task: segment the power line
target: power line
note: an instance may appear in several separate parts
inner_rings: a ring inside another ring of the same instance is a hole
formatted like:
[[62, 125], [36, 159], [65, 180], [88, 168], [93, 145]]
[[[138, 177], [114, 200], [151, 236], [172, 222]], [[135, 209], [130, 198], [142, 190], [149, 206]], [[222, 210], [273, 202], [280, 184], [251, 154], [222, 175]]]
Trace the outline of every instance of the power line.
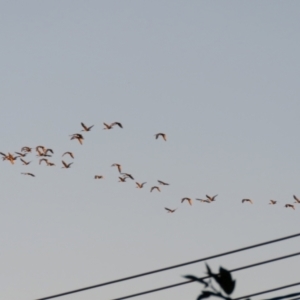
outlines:
[[[239, 300], [251, 297], [257, 296], [259, 295], [268, 293], [292, 287], [299, 285], [300, 285], [300, 282], [292, 284], [289, 285], [286, 285], [281, 287], [275, 288], [268, 290], [244, 296], [232, 299], [233, 300]], [[300, 295], [300, 293], [297, 293], [292, 295], [295, 295], [293, 296]]]
[[[114, 300], [120, 300], [127, 299], [143, 295], [160, 291], [180, 286], [194, 282], [196, 282], [192, 280], [187, 280], [189, 281], [186, 281], [158, 288], [145, 291], [138, 293], [125, 296], [119, 298], [111, 299]], [[288, 255], [284, 256], [283, 256], [268, 260], [248, 265], [230, 270], [228, 270], [230, 273], [243, 270], [254, 267], [269, 263], [270, 263], [300, 255], [300, 252], [299, 252]], [[205, 276], [198, 279], [202, 280], [207, 279], [213, 276]]]
[[84, 291], [108, 285], [141, 277], [161, 272], [177, 268], [196, 263], [209, 260], [220, 257], [228, 255], [247, 250], [255, 248], [282, 241], [300, 236], [300, 233], [288, 236], [253, 245], [222, 253], [195, 260], [171, 266], [142, 273], [135, 275], [114, 280], [94, 285], [78, 289], [49, 296], [41, 298], [35, 300], [46, 300], [67, 295]]

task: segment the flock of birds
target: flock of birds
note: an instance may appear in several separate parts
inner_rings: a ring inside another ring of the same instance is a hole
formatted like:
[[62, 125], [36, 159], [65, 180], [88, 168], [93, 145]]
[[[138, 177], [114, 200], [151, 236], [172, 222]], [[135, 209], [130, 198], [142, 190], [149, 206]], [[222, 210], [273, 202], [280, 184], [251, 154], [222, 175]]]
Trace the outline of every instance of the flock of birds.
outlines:
[[[7, 154], [0, 152], [2, 156], [3, 161], [7, 161], [13, 164], [19, 159], [25, 166], [29, 165], [32, 161], [26, 161], [25, 157], [35, 149], [37, 158], [39, 156], [39, 166], [43, 163], [47, 166], [54, 166], [56, 165], [47, 158], [51, 158], [54, 153], [53, 149], [47, 148], [44, 146], [40, 145], [33, 148], [26, 146], [22, 147], [20, 152], [14, 152], [15, 154], [8, 152]], [[120, 175], [119, 177], [119, 182], [125, 182], [128, 178], [134, 181], [134, 177], [131, 174], [122, 172], [122, 168], [121, 164], [115, 163], [110, 166], [117, 168]], [[150, 193], [156, 190], [161, 193], [161, 186], [167, 186], [171, 184], [158, 180], [157, 181], [159, 185], [152, 186], [150, 189]], [[206, 194], [206, 199], [195, 198], [199, 201], [205, 203], [211, 203], [215, 201], [218, 195], [210, 196]], [[110, 130], [114, 128], [114, 126], [118, 126], [119, 128], [123, 128], [123, 125], [119, 122], [114, 122], [110, 124], [104, 123], [104, 130]], [[84, 140], [84, 136], [80, 133], [76, 133], [71, 135], [70, 140], [77, 140], [82, 145]], [[95, 125], [87, 126], [83, 123], [81, 123], [82, 129], [81, 131], [85, 132], [89, 132]], [[154, 135], [157, 140], [160, 136], [164, 141], [167, 141], [167, 137], [165, 133], [158, 133]], [[193, 202], [192, 198], [185, 197], [181, 199], [181, 203], [187, 202], [191, 206]], [[68, 163], [62, 160], [62, 168], [69, 169], [73, 163], [73, 162]], [[74, 155], [71, 151], [67, 151], [62, 154], [62, 157], [68, 156], [74, 160]], [[136, 183], [136, 188], [142, 189], [147, 182]], [[253, 204], [253, 200], [246, 198], [242, 199], [242, 203], [248, 203]], [[174, 213], [178, 208], [172, 209], [165, 207], [165, 210], [169, 213]], [[34, 173], [27, 172], [23, 172], [20, 174], [35, 177]], [[295, 210], [295, 205], [291, 204], [285, 204], [285, 207]], [[300, 204], [300, 200], [297, 196], [293, 195], [296, 204]], [[102, 179], [105, 177], [102, 175], [95, 175], [93, 179]], [[274, 206], [278, 202], [274, 200], [270, 200], [269, 204]]]

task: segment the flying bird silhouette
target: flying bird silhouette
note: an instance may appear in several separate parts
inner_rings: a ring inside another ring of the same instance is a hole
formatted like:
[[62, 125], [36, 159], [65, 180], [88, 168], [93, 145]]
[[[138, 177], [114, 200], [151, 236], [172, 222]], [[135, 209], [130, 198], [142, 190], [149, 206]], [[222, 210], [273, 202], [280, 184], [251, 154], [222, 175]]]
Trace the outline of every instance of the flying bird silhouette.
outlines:
[[20, 174], [27, 175], [28, 175], [32, 177], [35, 177], [35, 175], [31, 173], [22, 173]]
[[167, 140], [166, 135], [165, 133], [158, 133], [154, 135], [156, 136], [155, 137], [157, 140], [160, 135], [165, 141]]
[[140, 183], [136, 182], [137, 186], [136, 188], [143, 188], [144, 184], [146, 184], [146, 182]]
[[252, 205], [253, 203], [254, 202], [250, 199], [244, 199], [243, 198], [242, 203], [247, 202], [251, 203]]
[[288, 208], [292, 208], [294, 211], [295, 209], [294, 205], [290, 204], [286, 204], [285, 207]]
[[62, 161], [63, 167], [61, 168], [70, 168], [70, 166], [74, 163], [72, 162], [68, 164], [66, 162]]
[[296, 201], [295, 203], [300, 203], [299, 197], [298, 199], [294, 194], [293, 197]]
[[82, 132], [83, 131], [87, 131], [85, 132], [90, 131], [91, 131], [91, 129], [95, 126], [93, 125], [88, 127], [83, 123], [81, 121], [81, 125], [83, 128]]
[[115, 163], [111, 165], [112, 167], [115, 166], [118, 168], [119, 173], [121, 173], [121, 166], [122, 165]]
[[184, 203], [182, 202], [187, 201], [191, 206], [192, 204], [192, 199], [187, 197], [185, 197], [181, 199], [181, 203]]
[[28, 165], [32, 162], [31, 161], [27, 162], [21, 158], [19, 159], [22, 161], [23, 165]]
[[68, 151], [69, 152], [65, 152], [62, 156], [62, 157], [67, 154], [72, 158], [74, 159], [74, 157], [73, 153]]
[[177, 209], [172, 209], [165, 207], [165, 211], [166, 209], [168, 213], [173, 213], [178, 209], [176, 208]]
[[151, 192], [155, 189], [157, 189], [160, 193], [160, 188], [158, 186], [155, 186], [151, 187], [150, 193]]
[[134, 180], [133, 176], [131, 174], [127, 173], [120, 173], [123, 175], [130, 178], [130, 179]]
[[78, 133], [74, 134], [69, 136], [71, 136], [71, 140], [76, 139], [77, 139], [82, 146], [84, 138], [81, 134]]
[[207, 199], [212, 202], [213, 201], [215, 201], [215, 198], [219, 195], [215, 195], [211, 197], [212, 196], [206, 195]]
[[169, 183], [164, 182], [160, 180], [157, 180], [159, 184], [164, 185], [169, 185]]

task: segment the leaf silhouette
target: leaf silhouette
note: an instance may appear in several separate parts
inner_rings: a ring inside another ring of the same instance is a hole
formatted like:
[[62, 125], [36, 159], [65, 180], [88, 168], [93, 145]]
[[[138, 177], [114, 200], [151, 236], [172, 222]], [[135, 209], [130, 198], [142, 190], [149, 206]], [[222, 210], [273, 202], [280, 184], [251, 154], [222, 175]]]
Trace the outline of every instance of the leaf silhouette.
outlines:
[[218, 283], [223, 290], [229, 295], [232, 293], [235, 287], [235, 280], [233, 280], [230, 272], [225, 269], [221, 267], [220, 266], [219, 273], [220, 274], [214, 275], [216, 274], [212, 274], [214, 278]]
[[201, 283], [205, 285], [205, 288], [208, 287], [208, 283], [207, 283], [202, 279], [192, 275], [187, 275], [183, 276], [184, 278], [189, 279], [193, 281], [196, 281]]
[[206, 264], [207, 272], [208, 275], [213, 277], [214, 275], [211, 271], [210, 267]]
[[202, 294], [199, 295], [197, 299], [198, 300], [205, 299], [203, 298], [208, 298], [212, 295], [214, 295], [214, 293], [209, 291], [203, 291]]

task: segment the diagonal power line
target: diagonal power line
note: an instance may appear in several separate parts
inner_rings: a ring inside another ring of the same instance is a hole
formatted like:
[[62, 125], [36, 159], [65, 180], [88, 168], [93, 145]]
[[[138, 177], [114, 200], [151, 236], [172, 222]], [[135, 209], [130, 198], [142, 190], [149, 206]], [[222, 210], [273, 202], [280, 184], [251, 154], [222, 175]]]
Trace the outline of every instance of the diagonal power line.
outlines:
[[[113, 299], [111, 300], [120, 300], [127, 299], [152, 293], [172, 288], [195, 282], [194, 280], [187, 280], [189, 281], [185, 281], [178, 283], [149, 290], [121, 297]], [[289, 258], [300, 255], [300, 251], [292, 254], [283, 256], [268, 260], [248, 265], [230, 270], [227, 271], [230, 272], [230, 273], [243, 270], [254, 267], [262, 265], [269, 263], [272, 263], [281, 260]], [[198, 279], [200, 280], [204, 280], [209, 278], [213, 276], [205, 276]], [[234, 299], [232, 300], [236, 300], [238, 299]]]
[[167, 267], [146, 272], [127, 277], [125, 277], [118, 279], [98, 284], [90, 286], [69, 291], [49, 296], [36, 299], [37, 300], [46, 300], [55, 298], [88, 290], [104, 286], [137, 278], [157, 273], [173, 269], [200, 262], [209, 260], [243, 251], [263, 246], [270, 244], [275, 243], [294, 238], [299, 237], [300, 233], [295, 234], [287, 236], [281, 238], [268, 241], [241, 248], [218, 254], [199, 259], [179, 264]]

